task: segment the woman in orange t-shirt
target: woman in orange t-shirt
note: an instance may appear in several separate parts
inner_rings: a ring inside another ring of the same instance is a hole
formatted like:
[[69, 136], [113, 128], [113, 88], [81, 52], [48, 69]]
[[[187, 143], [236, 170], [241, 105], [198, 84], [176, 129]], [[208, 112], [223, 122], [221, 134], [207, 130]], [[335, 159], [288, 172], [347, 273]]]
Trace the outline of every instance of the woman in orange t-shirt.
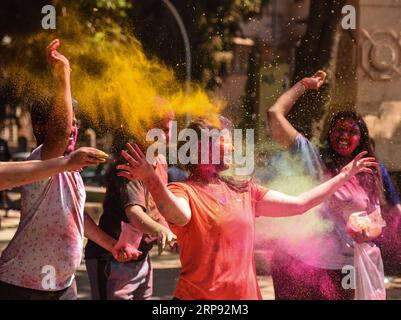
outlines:
[[[274, 217], [298, 215], [305, 212], [324, 201], [355, 174], [370, 171], [368, 167], [377, 165], [374, 158], [363, 158], [364, 153], [360, 154], [335, 177], [305, 193], [298, 196], [291, 196], [262, 187], [252, 181], [240, 182], [222, 177], [219, 173], [229, 168], [227, 156], [233, 149], [230, 135], [219, 140], [208, 140], [206, 148], [201, 146], [202, 131], [222, 128], [214, 126], [204, 120], [192, 121], [188, 128], [196, 131], [198, 147], [198, 160], [200, 160], [202, 150], [209, 150], [209, 161], [198, 161], [187, 166], [190, 173], [189, 179], [181, 183], [173, 183], [166, 187], [156, 175], [152, 166], [138, 146], [127, 145], [129, 152], [123, 151], [122, 155], [128, 161], [128, 165], [120, 165], [118, 174], [129, 179], [140, 179], [148, 188], [160, 212], [169, 223], [178, 240], [182, 269], [174, 295], [178, 299], [214, 299], [234, 300], [244, 299], [251, 300], [262, 299], [257, 281], [253, 255], [255, 230], [255, 217], [259, 215]], [[220, 148], [220, 158], [217, 164], [212, 157], [214, 148]]]

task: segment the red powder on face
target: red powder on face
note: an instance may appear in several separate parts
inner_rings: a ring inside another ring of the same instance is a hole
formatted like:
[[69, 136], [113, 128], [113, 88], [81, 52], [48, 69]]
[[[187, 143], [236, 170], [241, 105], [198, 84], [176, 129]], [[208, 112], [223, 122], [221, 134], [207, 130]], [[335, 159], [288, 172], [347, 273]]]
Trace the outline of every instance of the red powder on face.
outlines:
[[361, 137], [360, 128], [354, 120], [348, 119], [341, 119], [336, 121], [331, 131], [329, 139], [331, 144], [333, 148], [338, 154], [342, 156], [347, 157], [351, 156], [354, 151], [358, 146], [360, 142]]

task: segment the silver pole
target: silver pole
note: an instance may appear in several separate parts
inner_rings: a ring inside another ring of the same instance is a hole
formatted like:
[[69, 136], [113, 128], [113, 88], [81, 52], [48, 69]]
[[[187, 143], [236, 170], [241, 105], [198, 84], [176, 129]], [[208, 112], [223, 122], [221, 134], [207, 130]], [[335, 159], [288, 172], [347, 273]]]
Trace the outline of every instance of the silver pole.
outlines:
[[175, 7], [169, 0], [162, 0], [169, 9], [173, 15], [180, 29], [183, 39], [185, 47], [186, 65], [186, 92], [187, 96], [190, 92], [191, 74], [191, 60], [190, 45], [188, 35], [182, 19]]

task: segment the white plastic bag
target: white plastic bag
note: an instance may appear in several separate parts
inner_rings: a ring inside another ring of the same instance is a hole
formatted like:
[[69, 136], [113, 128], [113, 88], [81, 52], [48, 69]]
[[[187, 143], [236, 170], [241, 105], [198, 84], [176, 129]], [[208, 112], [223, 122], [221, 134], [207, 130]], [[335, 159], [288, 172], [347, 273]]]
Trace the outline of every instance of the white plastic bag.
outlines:
[[360, 243], [367, 241], [371, 241], [377, 238], [381, 235], [383, 227], [387, 226], [386, 225], [385, 221], [382, 217], [380, 212], [380, 208], [378, 208], [372, 212], [368, 214], [364, 211], [354, 213], [350, 215], [348, 219], [346, 228], [348, 233], [355, 241]]
[[384, 282], [384, 272], [382, 259], [380, 249], [373, 244], [365, 243], [357, 244], [359, 243], [354, 243], [354, 256], [355, 278], [355, 300], [386, 300], [386, 292]]

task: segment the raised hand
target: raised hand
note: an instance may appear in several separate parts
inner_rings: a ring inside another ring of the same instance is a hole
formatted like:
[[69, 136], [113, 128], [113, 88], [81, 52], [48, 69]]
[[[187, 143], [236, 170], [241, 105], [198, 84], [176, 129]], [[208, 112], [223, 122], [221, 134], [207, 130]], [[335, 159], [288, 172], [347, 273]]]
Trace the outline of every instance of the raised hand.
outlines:
[[324, 84], [327, 74], [323, 71], [319, 70], [313, 76], [302, 79], [301, 82], [304, 86], [306, 90], [319, 90], [322, 85]]
[[367, 153], [367, 151], [362, 151], [364, 152], [359, 153], [356, 157], [341, 170], [341, 172], [346, 174], [349, 177], [356, 175], [356, 174], [364, 172], [365, 173], [373, 173], [373, 171], [370, 167], [378, 167], [379, 165], [374, 157], [368, 157], [364, 158], [364, 157]]
[[95, 148], [86, 147], [82, 147], [71, 153], [68, 157], [67, 166], [68, 170], [75, 171], [87, 166], [96, 166], [107, 161], [108, 155], [102, 151]]
[[64, 79], [66, 75], [70, 75], [70, 65], [68, 59], [57, 51], [60, 45], [60, 41], [59, 39], [55, 39], [47, 46], [46, 51], [46, 58], [48, 63], [51, 67], [52, 71], [58, 79]]
[[133, 147], [131, 144], [127, 143], [128, 153], [124, 149], [120, 154], [127, 160], [127, 164], [118, 165], [116, 169], [121, 170], [116, 175], [124, 177], [130, 180], [141, 180], [143, 181], [155, 175], [154, 166], [151, 164], [149, 164], [145, 156], [140, 148], [135, 143]]

